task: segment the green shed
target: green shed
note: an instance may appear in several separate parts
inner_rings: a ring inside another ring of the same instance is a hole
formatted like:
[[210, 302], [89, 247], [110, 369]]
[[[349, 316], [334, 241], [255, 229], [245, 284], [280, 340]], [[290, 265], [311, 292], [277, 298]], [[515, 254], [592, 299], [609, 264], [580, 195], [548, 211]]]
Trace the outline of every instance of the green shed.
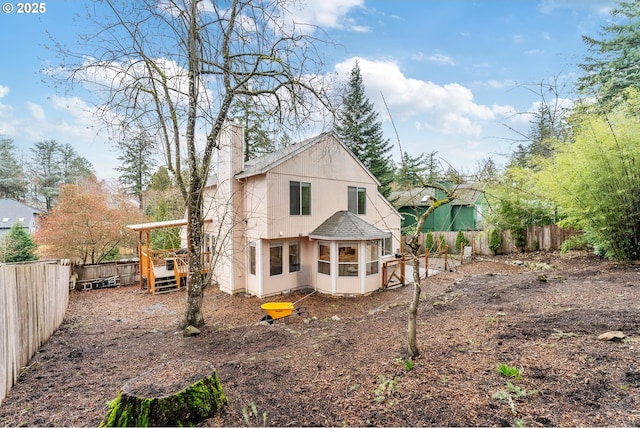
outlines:
[[[439, 207], [426, 219], [422, 231], [426, 233], [430, 231], [434, 232], [482, 230], [484, 219], [483, 214], [486, 208], [486, 200], [482, 191], [473, 184], [459, 184], [456, 191], [456, 199], [449, 203]], [[403, 230], [416, 224], [418, 219], [429, 207], [433, 201], [441, 199], [446, 196], [442, 190], [431, 188], [415, 188], [410, 190], [394, 192], [389, 196], [389, 200], [403, 217], [402, 224]], [[447, 186], [451, 183], [442, 183]]]

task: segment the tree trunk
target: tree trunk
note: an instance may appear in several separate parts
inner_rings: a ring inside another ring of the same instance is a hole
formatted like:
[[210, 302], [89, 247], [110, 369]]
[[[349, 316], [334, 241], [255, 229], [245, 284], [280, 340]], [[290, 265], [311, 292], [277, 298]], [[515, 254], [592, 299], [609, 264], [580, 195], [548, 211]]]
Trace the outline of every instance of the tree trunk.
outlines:
[[413, 269], [414, 291], [413, 296], [408, 313], [408, 350], [410, 358], [413, 359], [417, 358], [420, 354], [417, 344], [417, 314], [420, 301], [421, 292], [420, 273], [420, 265], [419, 252], [412, 249], [411, 252]]
[[127, 383], [117, 397], [109, 403], [109, 408], [100, 426], [192, 426], [215, 415], [224, 405], [228, 404], [228, 399], [224, 392], [216, 371], [209, 363], [198, 361], [176, 362], [166, 363], [143, 374]]
[[[204, 282], [202, 252], [203, 233], [202, 205], [199, 198], [191, 197], [188, 203], [187, 212], [188, 224], [187, 228], [188, 270], [187, 285], [184, 318], [180, 325], [181, 329], [191, 325], [195, 327], [200, 327], [205, 324], [202, 312]], [[191, 178], [192, 182], [197, 181], [196, 178]], [[195, 186], [199, 187], [196, 182]]]

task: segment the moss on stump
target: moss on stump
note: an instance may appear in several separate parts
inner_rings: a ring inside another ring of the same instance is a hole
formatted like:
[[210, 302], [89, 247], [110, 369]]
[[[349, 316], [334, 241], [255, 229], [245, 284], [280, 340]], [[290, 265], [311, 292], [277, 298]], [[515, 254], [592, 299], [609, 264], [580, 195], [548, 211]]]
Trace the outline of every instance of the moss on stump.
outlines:
[[183, 426], [194, 425], [217, 414], [220, 409], [229, 402], [224, 392], [216, 371], [209, 363], [198, 361], [181, 361], [163, 364], [133, 379], [124, 386], [116, 398], [110, 402], [108, 411], [100, 426]]

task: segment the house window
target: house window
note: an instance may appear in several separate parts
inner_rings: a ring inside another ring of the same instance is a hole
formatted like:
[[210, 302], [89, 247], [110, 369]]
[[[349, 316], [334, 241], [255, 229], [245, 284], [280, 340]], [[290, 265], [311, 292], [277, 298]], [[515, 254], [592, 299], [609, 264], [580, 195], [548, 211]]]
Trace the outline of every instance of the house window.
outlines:
[[338, 258], [339, 276], [358, 276], [358, 243], [340, 243], [339, 245]]
[[311, 184], [306, 182], [290, 181], [290, 215], [311, 215]]
[[249, 273], [252, 275], [256, 275], [256, 243], [254, 242], [250, 242], [249, 245]]
[[289, 272], [297, 272], [301, 270], [300, 253], [300, 241], [293, 241], [289, 243]]
[[320, 242], [319, 245], [318, 273], [329, 275], [331, 274], [331, 257], [330, 244], [326, 242]]
[[281, 275], [283, 272], [283, 243], [272, 243], [270, 246], [270, 276]]
[[388, 236], [390, 237], [383, 239], [382, 244], [382, 252], [383, 256], [391, 255], [393, 251], [392, 244], [392, 236]]
[[378, 241], [371, 241], [367, 243], [366, 256], [367, 256], [366, 265], [366, 274], [369, 275], [376, 274], [379, 272], [378, 249]]
[[348, 186], [348, 211], [354, 214], [366, 214], [366, 188]]

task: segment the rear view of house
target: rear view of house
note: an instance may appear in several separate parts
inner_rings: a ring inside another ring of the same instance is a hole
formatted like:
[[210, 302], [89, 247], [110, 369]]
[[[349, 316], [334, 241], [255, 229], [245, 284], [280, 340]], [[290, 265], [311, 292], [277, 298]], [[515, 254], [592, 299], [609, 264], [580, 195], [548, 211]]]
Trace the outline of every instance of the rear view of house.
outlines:
[[399, 250], [401, 216], [378, 191], [379, 182], [333, 133], [325, 133], [247, 162], [243, 161], [243, 128], [229, 123], [223, 133], [216, 174], [205, 191], [205, 213], [210, 222], [205, 224], [206, 239], [215, 250], [213, 277], [222, 290], [230, 293], [245, 292], [262, 297], [302, 288], [312, 288], [324, 293], [339, 295], [368, 294], [380, 288], [382, 283], [382, 261]]

